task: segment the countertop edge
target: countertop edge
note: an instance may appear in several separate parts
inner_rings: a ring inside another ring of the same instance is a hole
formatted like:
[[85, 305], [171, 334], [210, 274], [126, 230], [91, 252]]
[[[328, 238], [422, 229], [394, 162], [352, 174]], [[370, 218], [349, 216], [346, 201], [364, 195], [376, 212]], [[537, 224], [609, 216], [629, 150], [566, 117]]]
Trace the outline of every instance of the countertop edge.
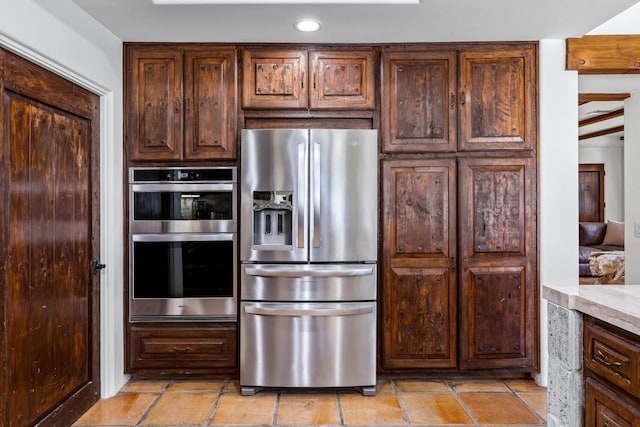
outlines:
[[585, 285], [565, 286], [543, 285], [542, 296], [550, 302], [566, 308], [578, 311], [638, 335], [640, 335], [640, 285]]

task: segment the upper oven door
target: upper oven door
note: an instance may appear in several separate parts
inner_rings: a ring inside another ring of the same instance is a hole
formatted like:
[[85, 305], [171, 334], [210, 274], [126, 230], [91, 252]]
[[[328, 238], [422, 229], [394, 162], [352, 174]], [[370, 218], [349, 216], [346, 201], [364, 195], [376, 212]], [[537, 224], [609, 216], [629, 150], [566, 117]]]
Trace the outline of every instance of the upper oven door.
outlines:
[[185, 233], [236, 232], [236, 183], [208, 183], [204, 184], [186, 183], [155, 183], [137, 184], [129, 184], [130, 228], [130, 233]]

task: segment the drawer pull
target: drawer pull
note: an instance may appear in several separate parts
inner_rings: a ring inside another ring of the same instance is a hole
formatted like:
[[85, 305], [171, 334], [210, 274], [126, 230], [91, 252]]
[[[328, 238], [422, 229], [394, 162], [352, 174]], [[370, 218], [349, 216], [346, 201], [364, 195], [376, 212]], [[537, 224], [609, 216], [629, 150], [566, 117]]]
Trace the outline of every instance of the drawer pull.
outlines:
[[597, 357], [598, 361], [607, 366], [613, 366], [618, 367], [622, 366], [622, 362], [611, 362], [607, 361], [606, 357], [599, 349], [597, 352]]
[[173, 351], [178, 352], [188, 352], [190, 351], [190, 347], [180, 347], [174, 346], [173, 349]]

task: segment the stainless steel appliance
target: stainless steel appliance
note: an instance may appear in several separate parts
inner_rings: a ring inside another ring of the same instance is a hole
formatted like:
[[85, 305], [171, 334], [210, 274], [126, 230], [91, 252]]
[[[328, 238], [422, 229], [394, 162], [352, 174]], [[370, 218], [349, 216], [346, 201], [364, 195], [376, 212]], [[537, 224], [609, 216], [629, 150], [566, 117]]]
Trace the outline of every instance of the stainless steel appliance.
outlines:
[[130, 168], [129, 173], [129, 205], [130, 209], [129, 230], [130, 257], [129, 274], [129, 309], [131, 321], [187, 320], [192, 321], [232, 321], [237, 319], [237, 172], [235, 167], [164, 168]]
[[240, 379], [242, 395], [252, 395], [261, 387], [361, 387], [364, 394], [375, 395], [376, 366], [377, 190], [377, 134], [376, 130], [288, 129], [261, 130], [243, 130], [241, 145], [241, 260]]

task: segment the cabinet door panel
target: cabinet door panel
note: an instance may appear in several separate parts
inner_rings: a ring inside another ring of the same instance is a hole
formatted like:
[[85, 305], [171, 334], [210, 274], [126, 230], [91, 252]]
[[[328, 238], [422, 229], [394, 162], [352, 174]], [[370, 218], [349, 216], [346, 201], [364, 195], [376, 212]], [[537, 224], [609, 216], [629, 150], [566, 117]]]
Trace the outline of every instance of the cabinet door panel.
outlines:
[[536, 254], [534, 238], [536, 234], [534, 216], [535, 208], [533, 175], [533, 161], [529, 158], [469, 158], [460, 160], [459, 185], [461, 189], [460, 200], [460, 229], [465, 231], [460, 240], [461, 283], [460, 304], [464, 309], [460, 317], [460, 364], [462, 368], [532, 368], [536, 365], [537, 317]]
[[310, 53], [311, 68], [313, 72], [313, 83], [310, 92], [310, 108], [317, 109], [373, 109], [375, 105], [375, 76], [374, 72], [375, 56], [372, 50], [361, 51], [357, 50], [347, 51], [314, 51]]
[[185, 159], [235, 158], [235, 144], [236, 112], [235, 93], [236, 55], [234, 49], [222, 49], [210, 51], [187, 51], [185, 55]]
[[128, 75], [130, 76], [128, 91], [127, 142], [131, 148], [131, 160], [181, 160], [183, 143], [182, 136], [183, 129], [182, 124], [182, 53], [176, 50], [166, 49], [134, 49], [130, 51]]
[[533, 149], [536, 145], [536, 106], [535, 53], [533, 48], [515, 48], [500, 50], [478, 51], [469, 51], [460, 53], [460, 149], [465, 151], [474, 150], [517, 149]]
[[456, 140], [457, 112], [455, 98], [455, 85], [456, 79], [455, 52], [384, 52], [383, 57], [383, 93], [382, 118], [384, 137], [384, 152], [439, 152], [456, 150]]
[[383, 163], [384, 250], [383, 255], [384, 277], [383, 286], [384, 358], [383, 363], [386, 368], [444, 367], [456, 367], [457, 291], [455, 263], [456, 249], [456, 226], [455, 159], [426, 160], [390, 160]]
[[385, 277], [385, 309], [387, 313], [385, 317], [384, 362], [386, 368], [456, 367], [456, 306], [455, 275], [451, 268], [414, 268], [389, 268]]
[[245, 50], [243, 56], [243, 108], [304, 108], [308, 107], [307, 62], [307, 52], [296, 50], [265, 50], [256, 49], [252, 50]]

